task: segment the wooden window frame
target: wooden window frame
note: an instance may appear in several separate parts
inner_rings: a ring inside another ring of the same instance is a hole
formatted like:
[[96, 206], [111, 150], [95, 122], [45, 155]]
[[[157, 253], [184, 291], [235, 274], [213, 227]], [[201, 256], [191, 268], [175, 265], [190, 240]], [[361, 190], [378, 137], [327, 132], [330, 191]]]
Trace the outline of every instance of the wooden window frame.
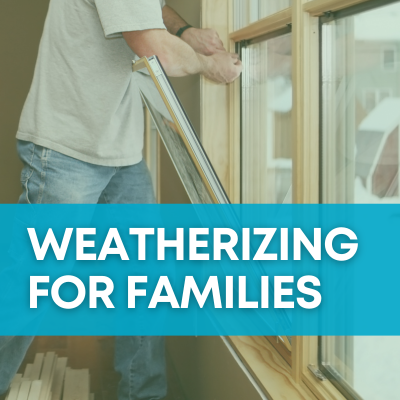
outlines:
[[[309, 0], [304, 5], [304, 11], [315, 17], [316, 16], [322, 16], [329, 12], [336, 12], [344, 10], [348, 10], [355, 6], [359, 6], [366, 3], [366, 8], [369, 8], [367, 4], [374, 0]], [[392, 0], [379, 0], [380, 6], [383, 6], [394, 1]]]
[[[293, 158], [293, 202], [299, 204], [319, 203], [320, 199], [320, 47], [319, 17], [327, 13], [345, 10], [371, 0], [293, 0], [291, 7], [253, 23], [237, 31], [233, 31], [233, 2], [229, 0], [202, 0], [202, 27], [216, 29], [229, 52], [236, 52], [236, 42], [251, 39], [280, 30], [291, 23], [292, 29], [292, 46], [293, 108], [292, 112]], [[230, 343], [269, 399], [292, 399], [346, 400], [337, 388], [328, 380], [319, 380], [309, 369], [310, 365], [318, 366], [318, 337], [293, 337], [290, 360], [281, 347], [266, 337], [228, 337]], [[232, 203], [240, 203], [240, 155], [240, 81], [227, 85], [217, 85], [203, 78], [201, 82], [201, 132], [203, 144]]]
[[249, 40], [284, 28], [291, 23], [292, 15], [292, 10], [288, 8], [270, 16], [263, 18], [258, 21], [251, 24], [243, 28], [233, 32], [229, 34], [229, 39], [235, 42], [239, 42], [243, 40]]

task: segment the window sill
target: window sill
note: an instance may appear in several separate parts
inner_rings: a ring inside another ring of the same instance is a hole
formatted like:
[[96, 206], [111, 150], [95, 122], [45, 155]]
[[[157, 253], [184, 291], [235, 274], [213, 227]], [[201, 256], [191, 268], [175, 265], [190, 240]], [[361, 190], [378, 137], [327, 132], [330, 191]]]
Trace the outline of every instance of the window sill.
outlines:
[[235, 336], [230, 336], [228, 340], [238, 355], [267, 397], [274, 400], [282, 400], [286, 399], [297, 400], [315, 400], [314, 395], [310, 392], [306, 386], [303, 387], [295, 382], [291, 374], [291, 368], [272, 345], [265, 337]]

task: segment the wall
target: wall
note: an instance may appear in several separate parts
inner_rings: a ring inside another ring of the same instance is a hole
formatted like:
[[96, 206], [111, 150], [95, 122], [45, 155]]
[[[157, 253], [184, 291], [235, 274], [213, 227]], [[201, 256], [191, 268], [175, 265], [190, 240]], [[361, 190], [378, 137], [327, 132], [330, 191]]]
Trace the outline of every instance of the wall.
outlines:
[[186, 396], [186, 400], [261, 400], [262, 398], [254, 386], [247, 377], [223, 341], [220, 336], [212, 337], [171, 337], [167, 339], [169, 353], [171, 355], [184, 392]]
[[16, 153], [15, 138], [21, 111], [31, 83], [40, 39], [49, 0], [2, 0], [0, 4], [0, 186], [0, 203], [15, 203], [20, 193], [19, 175], [21, 170], [21, 164]]
[[[181, 78], [175, 78], [171, 79], [173, 85], [193, 125], [196, 132], [200, 133], [200, 77], [198, 75]], [[167, 0], [167, 4], [173, 8], [191, 25], [195, 27], [200, 27], [200, 18], [201, 0]]]
[[[161, 165], [160, 172], [160, 197], [161, 203], [190, 203], [189, 199], [182, 185], [173, 165], [163, 145], [160, 150], [160, 161]], [[171, 81], [178, 96], [183, 105], [188, 116], [193, 125], [196, 132], [200, 132], [200, 76], [189, 76], [181, 78], [172, 78]], [[189, 24], [195, 27], [200, 27], [200, 0], [192, 0], [188, 1], [180, 0], [167, 0], [167, 4], [177, 11]]]
[[[20, 193], [20, 186], [19, 177], [22, 165], [17, 156], [15, 145], [15, 137], [22, 108], [30, 87], [40, 39], [48, 6], [48, 0], [2, 0], [0, 8], [0, 150], [0, 203], [15, 203]], [[198, 76], [193, 76], [173, 80], [173, 84], [196, 130], [200, 132], [200, 80]], [[184, 190], [177, 178], [173, 167], [165, 150], [161, 151], [162, 173], [162, 201], [166, 203], [187, 203], [188, 199]], [[200, 20], [200, 0], [194, 0], [185, 3], [179, 0], [170, 0], [169, 4], [173, 7], [178, 9], [180, 14], [193, 26], [199, 26]]]

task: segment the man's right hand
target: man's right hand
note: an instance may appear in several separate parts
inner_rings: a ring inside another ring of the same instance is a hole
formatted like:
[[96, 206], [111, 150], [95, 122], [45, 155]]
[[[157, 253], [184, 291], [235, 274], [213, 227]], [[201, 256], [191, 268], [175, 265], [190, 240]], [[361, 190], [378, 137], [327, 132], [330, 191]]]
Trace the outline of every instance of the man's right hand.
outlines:
[[233, 82], [235, 80], [239, 77], [242, 70], [242, 64], [237, 54], [225, 52], [219, 52], [209, 56], [204, 56], [198, 55], [202, 63], [203, 67], [202, 74], [207, 78], [215, 82], [224, 84]]

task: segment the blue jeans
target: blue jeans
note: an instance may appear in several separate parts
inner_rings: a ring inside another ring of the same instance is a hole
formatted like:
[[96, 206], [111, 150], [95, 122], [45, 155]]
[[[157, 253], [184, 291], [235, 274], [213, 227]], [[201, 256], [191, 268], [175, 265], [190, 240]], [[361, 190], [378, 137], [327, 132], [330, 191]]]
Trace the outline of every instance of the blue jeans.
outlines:
[[[64, 203], [94, 204], [101, 203], [118, 204], [151, 203], [155, 201], [150, 177], [146, 165], [143, 161], [135, 165], [126, 167], [108, 167], [89, 164], [29, 142], [18, 141], [17, 147], [23, 166], [21, 180], [23, 191], [19, 199], [20, 204], [33, 203], [53, 204]], [[122, 376], [118, 391], [118, 400], [159, 400], [167, 395], [164, 337], [117, 337], [115, 349], [115, 368]], [[8, 337], [0, 337], [0, 395], [7, 390], [11, 380], [17, 371], [33, 338], [33, 337]]]

